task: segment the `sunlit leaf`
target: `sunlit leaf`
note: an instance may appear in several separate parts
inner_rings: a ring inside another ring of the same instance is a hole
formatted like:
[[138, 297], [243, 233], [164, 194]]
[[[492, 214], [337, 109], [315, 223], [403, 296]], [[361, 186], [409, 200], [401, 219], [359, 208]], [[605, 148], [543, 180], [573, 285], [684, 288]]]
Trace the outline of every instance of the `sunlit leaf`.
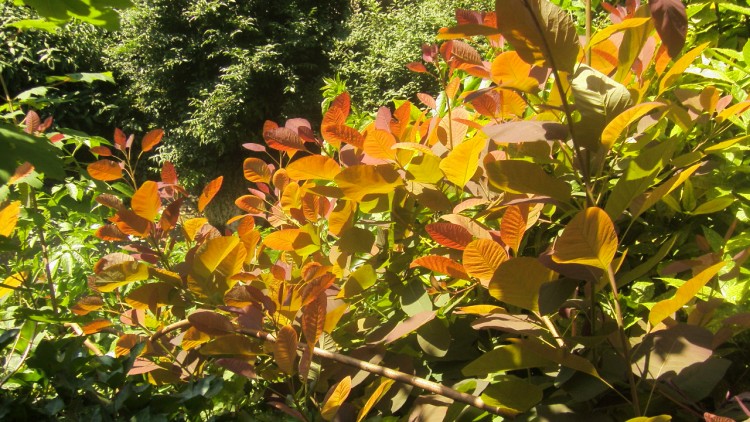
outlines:
[[432, 239], [441, 245], [455, 249], [462, 250], [473, 240], [473, 236], [468, 230], [461, 226], [447, 222], [439, 222], [437, 223], [432, 223], [425, 226], [425, 229]]
[[565, 203], [570, 199], [571, 187], [567, 182], [548, 174], [537, 164], [525, 161], [515, 160], [500, 160], [486, 163], [486, 169], [489, 180], [490, 186], [498, 190], [514, 193], [529, 193], [548, 196]]
[[486, 285], [490, 280], [501, 263], [507, 260], [508, 256], [500, 244], [490, 239], [477, 239], [469, 243], [463, 251], [462, 263], [465, 270], [469, 275], [478, 279]]
[[660, 301], [651, 308], [649, 315], [649, 322], [654, 326], [658, 324], [670, 315], [676, 312], [696, 296], [701, 289], [705, 285], [725, 266], [725, 262], [720, 262], [709, 267], [697, 274], [678, 288], [675, 294], [672, 298]]
[[13, 291], [23, 283], [27, 276], [27, 273], [15, 273], [5, 279], [0, 287], [0, 300], [6, 296]]
[[539, 90], [539, 81], [530, 75], [531, 68], [530, 64], [522, 60], [516, 51], [506, 51], [495, 57], [492, 63], [491, 70], [491, 80], [501, 87], [532, 93]]
[[331, 103], [323, 118], [321, 125], [323, 127], [333, 125], [344, 125], [350, 112], [350, 97], [348, 92], [343, 92], [336, 97]]
[[371, 157], [389, 160], [395, 160], [396, 152], [392, 147], [397, 142], [393, 135], [385, 130], [376, 129], [368, 132], [363, 145], [364, 152]]
[[208, 220], [204, 218], [193, 218], [187, 220], [183, 222], [182, 226], [186, 236], [188, 240], [193, 241], [196, 235], [202, 227], [208, 223]]
[[419, 266], [423, 267], [438, 273], [461, 279], [467, 279], [468, 277], [462, 265], [451, 259], [446, 257], [435, 255], [428, 255], [413, 260], [409, 267], [412, 268]]
[[295, 371], [294, 369], [294, 365], [297, 355], [298, 335], [295, 329], [290, 325], [286, 325], [281, 328], [277, 334], [273, 352], [274, 358], [277, 365], [282, 371], [289, 375], [293, 375]]
[[107, 224], [98, 228], [95, 233], [95, 236], [100, 239], [107, 241], [120, 241], [127, 240], [128, 236], [119, 229], [116, 225], [112, 224]]
[[235, 205], [245, 212], [253, 214], [260, 214], [264, 212], [265, 202], [261, 199], [256, 196], [252, 195], [244, 195], [239, 197], [235, 201]]
[[648, 102], [635, 105], [619, 114], [606, 125], [601, 136], [601, 142], [607, 149], [611, 149], [617, 140], [621, 137], [627, 135], [627, 128], [631, 125], [647, 114], [658, 108], [664, 107], [665, 104], [657, 102]]
[[[225, 260], [240, 243], [239, 237], [234, 236], [222, 236], [208, 240], [196, 251], [193, 266], [194, 273], [201, 277], [206, 278], [218, 268], [221, 263]], [[224, 274], [228, 276], [233, 274]]]
[[215, 196], [221, 188], [223, 180], [223, 176], [220, 176], [207, 183], [198, 199], [198, 208], [199, 212], [202, 212]]
[[74, 314], [81, 316], [86, 315], [91, 312], [95, 311], [102, 308], [104, 304], [102, 297], [98, 296], [86, 296], [77, 301], [70, 309]]
[[264, 132], [264, 139], [269, 147], [281, 151], [289, 152], [296, 151], [305, 151], [306, 149], [304, 142], [300, 137], [297, 132], [285, 127], [279, 127], [266, 132]]
[[378, 384], [374, 390], [369, 396], [367, 400], [361, 409], [358, 415], [356, 422], [361, 422], [365, 418], [372, 408], [387, 392], [395, 381], [389, 378], [382, 377], [377, 380]]
[[102, 159], [88, 165], [87, 170], [88, 174], [94, 179], [102, 181], [113, 181], [122, 178], [123, 174], [122, 168], [120, 166], [117, 162], [107, 159]]
[[300, 234], [300, 229], [280, 229], [282, 230], [275, 231], [267, 235], [263, 240], [263, 244], [269, 248], [281, 251], [296, 251], [295, 242]]
[[244, 177], [251, 182], [260, 183], [269, 183], [271, 179], [271, 171], [263, 160], [252, 157], [244, 160], [243, 165]]
[[469, 182], [476, 172], [479, 166], [479, 156], [481, 152], [486, 146], [486, 140], [479, 136], [475, 136], [467, 140], [456, 146], [449, 152], [447, 156], [440, 161], [439, 167], [443, 172], [448, 180], [462, 188]]
[[643, 201], [639, 203], [634, 203], [631, 209], [634, 219], [650, 208], [685, 182], [703, 163], [697, 163], [675, 175], [648, 193]]
[[118, 339], [116, 343], [115, 350], [115, 357], [118, 357], [128, 355], [133, 347], [142, 342], [147, 340], [135, 334], [122, 334]]
[[682, 76], [685, 71], [695, 59], [699, 57], [702, 53], [709, 45], [709, 43], [704, 43], [687, 52], [677, 60], [665, 74], [664, 74], [659, 83], [659, 96], [668, 89], [676, 85], [677, 80]]
[[329, 389], [323, 401], [323, 404], [321, 408], [321, 416], [325, 421], [330, 421], [334, 418], [340, 407], [346, 400], [351, 390], [351, 376], [347, 376]]
[[361, 202], [365, 196], [372, 194], [389, 193], [393, 191], [399, 186], [403, 186], [403, 181], [397, 171], [390, 165], [380, 165], [376, 166], [366, 165], [356, 165], [343, 169], [334, 179], [338, 186], [344, 193], [346, 197], [356, 202]]
[[128, 261], [108, 267], [94, 276], [94, 285], [96, 289], [101, 292], [110, 292], [121, 286], [137, 281], [146, 280], [149, 276], [148, 266], [142, 263], [133, 261]]
[[321, 130], [323, 136], [326, 141], [335, 147], [340, 148], [342, 143], [348, 144], [360, 149], [364, 148], [364, 136], [357, 130], [343, 124], [335, 124], [328, 126], [323, 126]]
[[12, 233], [16, 226], [20, 213], [21, 201], [13, 201], [1, 209], [0, 210], [0, 236], [10, 237]]
[[289, 164], [285, 168], [289, 178], [293, 180], [306, 180], [310, 179], [333, 180], [337, 174], [341, 171], [341, 166], [332, 158], [319, 155], [311, 155], [299, 159]]
[[89, 322], [81, 327], [84, 335], [89, 335], [94, 334], [100, 332], [105, 329], [110, 327], [113, 325], [111, 321], [107, 319], [100, 319]]
[[580, 47], [578, 36], [572, 19], [568, 13], [551, 2], [544, 0], [496, 0], [497, 27], [501, 33], [523, 60], [530, 64], [535, 64], [539, 66], [552, 67], [572, 74], [576, 63]]
[[314, 347], [323, 332], [326, 318], [327, 304], [327, 299], [324, 292], [319, 292], [311, 301], [302, 308], [302, 316], [301, 327], [307, 344], [310, 349]]
[[145, 310], [149, 309], [154, 310], [172, 303], [171, 293], [176, 292], [175, 286], [162, 282], [156, 283], [149, 283], [138, 287], [129, 293], [125, 300], [132, 308]]
[[131, 206], [136, 215], [144, 218], [149, 221], [153, 221], [159, 213], [159, 209], [161, 206], [161, 201], [158, 192], [158, 186], [156, 182], [150, 181], [145, 181], [134, 194], [131, 200]]
[[152, 149], [158, 144], [159, 144], [162, 138], [164, 133], [162, 129], [155, 129], [150, 131], [143, 137], [141, 147], [144, 152], [150, 151]]
[[588, 47], [592, 47], [606, 40], [616, 33], [626, 30], [626, 29], [638, 27], [644, 25], [649, 22], [650, 18], [648, 17], [633, 17], [622, 21], [615, 24], [609, 25], [599, 30], [594, 34], [589, 42]]
[[518, 254], [521, 243], [527, 227], [527, 214], [529, 213], [524, 214], [519, 206], [513, 205], [507, 208], [501, 220], [500, 235], [503, 242], [510, 248]]
[[503, 302], [534, 312], [538, 312], [539, 291], [542, 285], [555, 279], [556, 273], [545, 267], [536, 258], [519, 257], [502, 262], [498, 267], [489, 283], [489, 289], [490, 295]]
[[607, 271], [614, 258], [618, 244], [617, 236], [612, 221], [604, 210], [596, 207], [590, 207], [578, 213], [565, 227], [562, 233], [555, 243], [552, 258], [555, 262], [561, 263], [589, 265]]

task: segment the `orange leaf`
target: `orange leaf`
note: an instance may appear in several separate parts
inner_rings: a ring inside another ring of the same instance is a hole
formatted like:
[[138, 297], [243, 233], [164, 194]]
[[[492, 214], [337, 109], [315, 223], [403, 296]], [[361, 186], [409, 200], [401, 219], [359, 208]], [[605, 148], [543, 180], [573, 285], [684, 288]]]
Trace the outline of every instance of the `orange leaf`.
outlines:
[[556, 277], [556, 273], [542, 265], [536, 258], [524, 257], [519, 257], [502, 262], [497, 269], [489, 283], [488, 288], [491, 295], [497, 299], [512, 305], [535, 312], [539, 311], [538, 302], [540, 289], [543, 284], [551, 281]]
[[149, 151], [155, 147], [161, 140], [163, 136], [163, 129], [155, 129], [150, 131], [146, 134], [142, 140], [142, 151]]
[[256, 158], [247, 158], [243, 164], [244, 177], [251, 182], [260, 183], [269, 183], [271, 178], [271, 171], [263, 160]]
[[99, 319], [86, 324], [81, 327], [84, 335], [88, 335], [97, 333], [108, 327], [112, 326], [112, 321], [105, 319]]
[[264, 212], [264, 201], [261, 199], [253, 195], [242, 195], [235, 201], [235, 205], [244, 211], [248, 213], [255, 214], [260, 214]]
[[518, 255], [520, 244], [526, 231], [527, 223], [527, 219], [520, 207], [513, 205], [508, 207], [503, 216], [500, 227], [501, 231], [500, 236], [503, 242], [514, 251]]
[[148, 220], [136, 214], [132, 211], [127, 209], [119, 210], [115, 217], [117, 217], [117, 221], [113, 220], [119, 229], [125, 234], [143, 237], [147, 236], [151, 229], [153, 224]]
[[590, 207], [578, 213], [566, 226], [554, 245], [553, 261], [560, 263], [570, 263], [593, 266], [607, 271], [611, 264], [617, 251], [618, 241], [614, 226], [611, 219], [605, 211], [597, 207]]
[[469, 231], [463, 227], [449, 222], [441, 222], [437, 223], [428, 224], [425, 228], [431, 238], [441, 245], [454, 249], [463, 250], [473, 239], [473, 237]]
[[477, 239], [468, 244], [464, 250], [462, 260], [464, 268], [468, 274], [482, 281], [485, 285], [492, 278], [494, 273], [502, 262], [506, 261], [508, 257], [501, 245], [494, 241], [489, 239]]
[[113, 181], [121, 178], [123, 174], [122, 169], [118, 163], [108, 159], [103, 159], [87, 165], [87, 171], [92, 178], [101, 181]]
[[153, 221], [158, 214], [161, 203], [158, 192], [158, 186], [156, 182], [151, 181], [147, 181], [136, 191], [132, 198], [131, 203], [132, 210], [137, 215], [146, 219], [146, 220]]
[[13, 201], [2, 209], [0, 211], [0, 236], [10, 237], [17, 223], [20, 213], [20, 209], [21, 201]]
[[302, 308], [302, 331], [305, 337], [306, 342], [309, 348], [312, 349], [322, 333], [325, 325], [327, 306], [327, 299], [324, 292], [320, 292], [314, 300]]
[[345, 123], [350, 111], [350, 97], [347, 92], [343, 92], [332, 101], [329, 108], [325, 114], [322, 121], [321, 127], [327, 127], [333, 125], [343, 125]]
[[396, 142], [394, 136], [390, 133], [386, 131], [378, 129], [369, 131], [364, 141], [363, 149], [366, 154], [374, 158], [379, 158], [383, 159], [394, 160], [396, 156], [396, 152], [392, 147]]
[[277, 150], [289, 152], [298, 150], [305, 151], [306, 149], [303, 141], [297, 133], [285, 127], [280, 127], [264, 133], [264, 139], [269, 147]]
[[410, 265], [410, 269], [419, 266], [424, 267], [439, 273], [462, 279], [469, 279], [463, 266], [455, 261], [446, 257], [434, 255], [428, 255], [415, 259]]
[[184, 198], [179, 198], [168, 205], [163, 211], [159, 223], [160, 227], [164, 232], [168, 232], [177, 225], [179, 217], [180, 209]]
[[208, 183], [204, 188], [198, 200], [198, 208], [199, 212], [202, 212], [215, 196], [221, 188], [223, 180], [223, 176], [220, 176]]
[[90, 151], [91, 152], [100, 156], [112, 156], [112, 152], [111, 151], [108, 147], [104, 146], [97, 146], [91, 148]]
[[80, 316], [86, 315], [91, 312], [95, 311], [103, 307], [104, 303], [102, 298], [98, 296], [88, 296], [79, 300], [74, 306], [70, 308], [73, 313]]
[[186, 236], [188, 240], [193, 241], [195, 237], [198, 232], [203, 226], [207, 224], [207, 219], [203, 218], [193, 218], [183, 222], [182, 226]]
[[364, 136], [357, 130], [343, 124], [335, 124], [337, 125], [324, 126], [321, 130], [323, 136], [326, 141], [339, 149], [341, 145], [343, 143], [349, 144], [357, 148], [363, 148], [364, 142]]
[[108, 241], [120, 241], [128, 239], [127, 235], [120, 230], [116, 225], [112, 224], [108, 224], [96, 229], [95, 236], [103, 240]]
[[492, 61], [491, 74], [492, 81], [502, 87], [516, 89], [523, 92], [535, 92], [539, 90], [539, 80], [530, 76], [531, 69], [531, 65], [522, 60], [516, 51], [508, 51], [499, 55]]
[[294, 328], [290, 325], [286, 325], [280, 329], [277, 335], [273, 353], [278, 367], [284, 372], [289, 375], [294, 375], [294, 364], [297, 355], [298, 335]]
[[164, 184], [173, 184], [173, 185], [178, 183], [178, 178], [176, 170], [173, 164], [166, 160], [162, 166], [161, 173], [161, 179]]
[[129, 354], [131, 349], [141, 342], [146, 340], [145, 339], [135, 334], [123, 334], [118, 338], [115, 348], [115, 357], [123, 356]]

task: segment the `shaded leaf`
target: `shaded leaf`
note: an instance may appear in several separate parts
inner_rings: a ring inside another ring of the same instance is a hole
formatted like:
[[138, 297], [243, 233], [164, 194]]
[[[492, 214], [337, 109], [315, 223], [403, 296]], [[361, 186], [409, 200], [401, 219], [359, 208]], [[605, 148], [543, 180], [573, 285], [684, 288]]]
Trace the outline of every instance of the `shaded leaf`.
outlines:
[[542, 400], [543, 396], [543, 391], [542, 387], [531, 383], [523, 379], [510, 375], [505, 375], [498, 382], [494, 382], [483, 391], [481, 398], [487, 404], [498, 407], [511, 414], [518, 414], [526, 411], [530, 409]]
[[541, 367], [548, 366], [554, 362], [533, 353], [525, 353], [523, 349], [517, 344], [503, 345], [483, 354], [478, 358], [471, 362], [462, 369], [462, 374], [468, 377], [475, 376], [482, 377], [500, 372]]
[[511, 205], [506, 210], [501, 220], [500, 231], [501, 240], [518, 255], [520, 246], [527, 227], [528, 208], [526, 208], [527, 212], [523, 213], [520, 207], [515, 205]]
[[671, 58], [677, 57], [684, 46], [688, 28], [686, 9], [681, 0], [648, 0], [650, 12], [655, 24], [656, 29]]
[[201, 310], [193, 313], [188, 316], [188, 320], [194, 328], [210, 336], [219, 336], [229, 334], [234, 332], [234, 327], [230, 319], [225, 316], [211, 311]]
[[704, 362], [712, 356], [711, 346], [713, 337], [712, 333], [705, 328], [686, 324], [678, 324], [668, 328], [646, 334], [640, 345], [634, 352], [632, 370], [639, 376], [653, 380], [660, 379], [664, 380], [672, 378], [692, 365]]
[[406, 319], [406, 320], [400, 323], [392, 330], [387, 334], [383, 340], [385, 344], [391, 343], [413, 332], [426, 323], [434, 319], [436, 315], [436, 311], [423, 311]]
[[487, 163], [486, 169], [491, 187], [501, 191], [505, 191], [513, 193], [529, 193], [548, 196], [562, 202], [567, 202], [571, 194], [571, 188], [569, 184], [548, 174], [537, 164], [525, 161], [515, 160], [501, 160]]
[[220, 358], [215, 361], [217, 365], [229, 370], [234, 373], [245, 377], [249, 379], [255, 379], [256, 375], [254, 365], [247, 361], [248, 360], [233, 358]]
[[356, 422], [361, 422], [365, 418], [372, 408], [388, 391], [392, 385], [395, 381], [389, 378], [381, 377], [378, 382], [379, 382], [378, 386], [375, 389], [369, 396], [367, 400], [361, 409], [358, 415]]
[[[102, 297], [98, 296], [86, 296], [77, 301], [70, 309], [74, 314], [81, 316], [86, 315], [91, 312], [95, 311], [102, 308], [104, 304]], [[3, 284], [7, 284], [7, 281]]]
[[488, 288], [491, 295], [501, 301], [534, 312], [539, 312], [538, 304], [539, 292], [542, 284], [555, 280], [556, 273], [542, 265], [537, 259], [526, 257], [519, 257], [502, 262], [498, 267], [490, 281]]
[[483, 131], [494, 141], [501, 144], [508, 143], [546, 141], [564, 140], [568, 138], [568, 130], [566, 126], [555, 122], [533, 121], [517, 121], [484, 126]]

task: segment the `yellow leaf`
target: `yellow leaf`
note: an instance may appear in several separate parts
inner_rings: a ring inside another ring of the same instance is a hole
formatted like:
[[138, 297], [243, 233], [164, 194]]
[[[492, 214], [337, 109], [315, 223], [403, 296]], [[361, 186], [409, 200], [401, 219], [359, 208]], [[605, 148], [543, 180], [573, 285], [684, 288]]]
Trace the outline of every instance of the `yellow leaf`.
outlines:
[[627, 29], [641, 26], [647, 23], [652, 18], [648, 17], [631, 17], [633, 18], [626, 19], [617, 24], [609, 25], [596, 33], [591, 39], [586, 48], [590, 48], [608, 39], [609, 37], [617, 32], [623, 31]]
[[649, 315], [649, 321], [653, 327], [661, 322], [670, 315], [676, 312], [691, 300], [725, 265], [723, 261], [702, 271], [679, 287], [673, 297], [656, 303], [651, 309]]
[[209, 341], [212, 337], [205, 333], [191, 326], [184, 333], [181, 344], [183, 349], [188, 350], [192, 349], [200, 345]]
[[262, 243], [267, 247], [275, 250], [284, 251], [295, 251], [295, 242], [300, 234], [300, 229], [282, 229], [271, 233], [264, 238]]
[[186, 220], [183, 224], [183, 229], [187, 238], [191, 241], [194, 240], [197, 233], [204, 225], [208, 223], [208, 220], [205, 218], [191, 218], [193, 219]]
[[522, 60], [516, 51], [508, 51], [499, 55], [493, 60], [491, 68], [491, 78], [493, 82], [502, 87], [514, 89], [524, 92], [535, 92], [539, 90], [539, 81], [529, 75], [531, 70], [531, 65]]
[[634, 207], [638, 210], [633, 213], [633, 218], [635, 219], [667, 195], [668, 195], [687, 180], [703, 163], [697, 163], [692, 166], [673, 176], [668, 180], [657, 187], [647, 194], [644, 201], [640, 205], [640, 207]]
[[440, 162], [439, 167], [443, 172], [448, 180], [462, 189], [474, 175], [478, 169], [479, 159], [479, 155], [486, 145], [485, 139], [480, 136], [475, 136], [453, 148], [444, 159]]
[[331, 180], [341, 171], [340, 165], [332, 158], [319, 155], [313, 155], [301, 158], [291, 163], [286, 167], [286, 171], [289, 178], [293, 180], [306, 180], [310, 179]]
[[330, 388], [323, 402], [323, 405], [321, 409], [321, 415], [324, 420], [329, 421], [333, 419], [339, 408], [344, 402], [348, 396], [351, 390], [351, 376], [347, 376]]
[[478, 279], [486, 285], [492, 278], [494, 273], [502, 262], [506, 261], [508, 257], [501, 245], [494, 241], [489, 239], [478, 239], [469, 243], [464, 250], [462, 261], [464, 268], [469, 275]]
[[131, 200], [131, 207], [135, 214], [152, 222], [158, 214], [161, 203], [158, 192], [158, 186], [156, 182], [151, 181], [147, 181], [135, 192]]
[[591, 207], [580, 212], [568, 223], [560, 236], [555, 243], [552, 258], [556, 263], [572, 263], [593, 266], [607, 271], [614, 258], [618, 244], [617, 236], [611, 219], [605, 211], [597, 207]]
[[199, 247], [195, 254], [193, 265], [193, 269], [196, 275], [207, 279], [219, 266], [225, 258], [227, 258], [240, 243], [239, 238], [234, 236], [221, 236], [207, 241]]
[[368, 165], [355, 165], [346, 168], [333, 178], [346, 197], [356, 202], [361, 202], [365, 196], [372, 194], [390, 193], [398, 187], [403, 185], [403, 181], [398, 172], [390, 165], [380, 165], [376, 166]]
[[656, 108], [660, 108], [666, 105], [658, 102], [649, 102], [638, 104], [626, 110], [618, 115], [607, 124], [602, 133], [601, 138], [601, 142], [607, 149], [611, 149], [614, 144], [620, 137], [626, 133], [629, 126]]
[[265, 212], [265, 202], [260, 198], [256, 196], [252, 195], [243, 195], [235, 200], [235, 205], [242, 210], [248, 213], [255, 214], [260, 214]]
[[13, 291], [22, 284], [27, 275], [24, 273], [15, 273], [5, 279], [0, 287], [0, 300], [6, 296]]
[[544, 284], [555, 279], [555, 272], [543, 266], [537, 259], [528, 257], [519, 257], [502, 262], [497, 269], [489, 283], [489, 289], [490, 295], [503, 302], [534, 312], [539, 312], [538, 303], [540, 287]]
[[290, 325], [286, 325], [280, 329], [277, 335], [273, 353], [277, 366], [284, 372], [289, 375], [294, 375], [294, 365], [297, 355], [298, 336], [296, 330]]
[[486, 163], [486, 170], [490, 185], [493, 189], [515, 193], [529, 193], [549, 196], [562, 202], [566, 202], [570, 199], [571, 191], [570, 185], [565, 181], [550, 175], [538, 164], [519, 160], [499, 160]]
[[13, 201], [2, 209], [0, 212], [0, 236], [10, 237], [17, 223], [18, 218], [20, 214], [20, 201]]
[[365, 404], [360, 411], [357, 418], [357, 422], [362, 421], [367, 415], [371, 409], [387, 392], [395, 380], [388, 378], [380, 378], [379, 384], [368, 398]]

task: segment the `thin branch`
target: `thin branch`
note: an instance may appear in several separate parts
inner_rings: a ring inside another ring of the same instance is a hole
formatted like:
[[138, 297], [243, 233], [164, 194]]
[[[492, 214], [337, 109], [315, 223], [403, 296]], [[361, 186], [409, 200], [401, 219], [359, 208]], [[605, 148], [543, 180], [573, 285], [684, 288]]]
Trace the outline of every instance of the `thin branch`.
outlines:
[[[42, 261], [44, 269], [52, 307], [55, 314], [59, 313], [54, 283], [49, 261], [49, 251], [44, 232], [44, 222], [36, 226], [40, 243], [42, 254]], [[41, 215], [37, 202], [35, 189], [30, 188], [30, 197], [33, 209], [36, 213]]]
[[[98, 347], [87, 338], [86, 338], [83, 343], [94, 355], [98, 356], [102, 356], [104, 355]], [[75, 323], [65, 323], [64, 326], [70, 328], [79, 336], [85, 336], [85, 333], [79, 325]]]

